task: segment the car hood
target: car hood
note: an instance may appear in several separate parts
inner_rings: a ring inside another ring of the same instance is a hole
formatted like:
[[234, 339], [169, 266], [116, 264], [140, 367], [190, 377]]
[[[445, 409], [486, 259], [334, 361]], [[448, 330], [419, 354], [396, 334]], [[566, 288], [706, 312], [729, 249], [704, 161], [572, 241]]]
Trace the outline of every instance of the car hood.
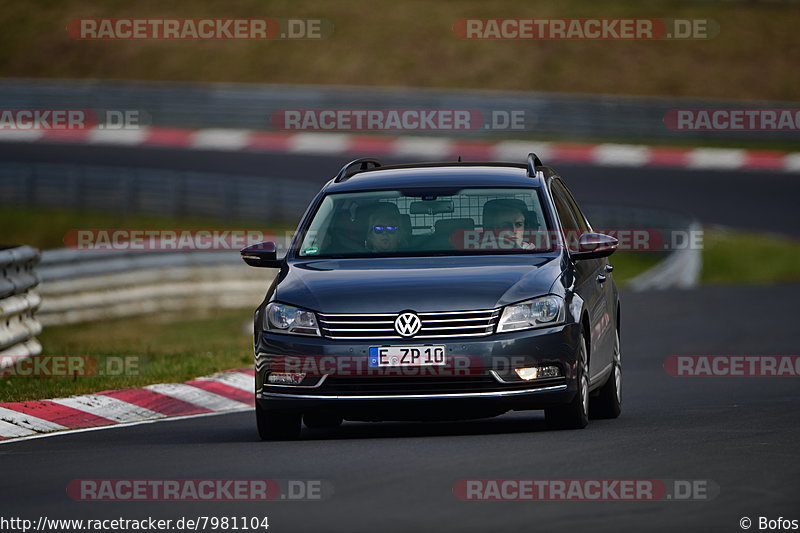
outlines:
[[547, 293], [560, 273], [560, 263], [557, 256], [520, 256], [488, 257], [392, 258], [292, 261], [276, 289], [274, 300], [324, 313], [384, 313], [411, 310], [419, 312], [490, 309]]

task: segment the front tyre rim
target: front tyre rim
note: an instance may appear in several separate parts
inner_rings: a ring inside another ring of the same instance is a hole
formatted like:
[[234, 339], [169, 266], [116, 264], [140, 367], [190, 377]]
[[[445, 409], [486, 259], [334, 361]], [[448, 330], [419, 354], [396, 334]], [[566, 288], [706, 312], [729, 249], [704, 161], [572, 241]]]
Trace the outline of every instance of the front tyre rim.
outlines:
[[615, 353], [614, 355], [615, 359], [614, 372], [616, 395], [618, 403], [621, 403], [621, 357], [619, 337], [619, 333], [617, 331], [616, 336]]
[[580, 391], [584, 414], [588, 414], [589, 410], [589, 396], [588, 369], [586, 363], [586, 355], [584, 350], [583, 356], [581, 362], [581, 376], [580, 383], [581, 391]]

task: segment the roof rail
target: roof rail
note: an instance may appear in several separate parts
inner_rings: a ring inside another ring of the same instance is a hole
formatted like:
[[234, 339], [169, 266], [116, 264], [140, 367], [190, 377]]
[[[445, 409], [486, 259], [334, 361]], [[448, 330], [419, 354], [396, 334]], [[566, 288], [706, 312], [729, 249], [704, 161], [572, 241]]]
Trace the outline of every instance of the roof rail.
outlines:
[[530, 177], [536, 177], [536, 172], [535, 167], [542, 166], [542, 162], [535, 153], [532, 152], [528, 154], [527, 161], [527, 175]]
[[[382, 167], [381, 161], [371, 158], [359, 158], [348, 163], [342, 168], [334, 179], [334, 183], [338, 183], [361, 171], [369, 170], [369, 165], [372, 165], [372, 168]], [[359, 170], [352, 170], [350, 169], [356, 165], [360, 165]]]

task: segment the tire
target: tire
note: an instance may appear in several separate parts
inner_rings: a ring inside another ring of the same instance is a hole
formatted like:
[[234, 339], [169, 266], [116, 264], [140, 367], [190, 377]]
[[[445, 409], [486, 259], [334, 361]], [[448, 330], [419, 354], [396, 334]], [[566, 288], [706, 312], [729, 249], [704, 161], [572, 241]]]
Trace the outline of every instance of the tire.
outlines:
[[621, 356], [619, 334], [617, 331], [615, 342], [613, 358], [613, 366], [612, 371], [607, 381], [601, 388], [597, 397], [591, 399], [590, 406], [590, 417], [596, 419], [613, 419], [618, 417], [621, 412]]
[[296, 413], [277, 411], [269, 411], [260, 407], [258, 401], [256, 401], [256, 417], [258, 432], [261, 439], [265, 441], [282, 440], [293, 440], [299, 437], [301, 429], [301, 415]]
[[579, 340], [579, 349], [576, 367], [577, 374], [576, 379], [578, 389], [572, 401], [567, 404], [550, 407], [545, 409], [545, 418], [547, 426], [552, 429], [581, 429], [587, 426], [589, 402], [588, 361], [586, 343], [582, 334]]
[[322, 412], [311, 412], [303, 414], [303, 421], [306, 426], [311, 429], [330, 429], [339, 427], [343, 421], [342, 417], [332, 413]]

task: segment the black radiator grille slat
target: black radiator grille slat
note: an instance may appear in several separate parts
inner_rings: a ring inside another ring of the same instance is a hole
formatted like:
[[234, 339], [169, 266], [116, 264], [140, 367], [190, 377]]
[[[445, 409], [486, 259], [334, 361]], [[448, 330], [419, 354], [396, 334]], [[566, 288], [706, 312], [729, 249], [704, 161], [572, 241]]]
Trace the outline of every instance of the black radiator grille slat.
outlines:
[[500, 315], [500, 308], [475, 311], [455, 311], [418, 313], [422, 326], [421, 330], [413, 337], [403, 337], [395, 331], [394, 322], [399, 314], [318, 314], [321, 331], [324, 336], [333, 339], [409, 339], [460, 337], [481, 337], [493, 334]]

